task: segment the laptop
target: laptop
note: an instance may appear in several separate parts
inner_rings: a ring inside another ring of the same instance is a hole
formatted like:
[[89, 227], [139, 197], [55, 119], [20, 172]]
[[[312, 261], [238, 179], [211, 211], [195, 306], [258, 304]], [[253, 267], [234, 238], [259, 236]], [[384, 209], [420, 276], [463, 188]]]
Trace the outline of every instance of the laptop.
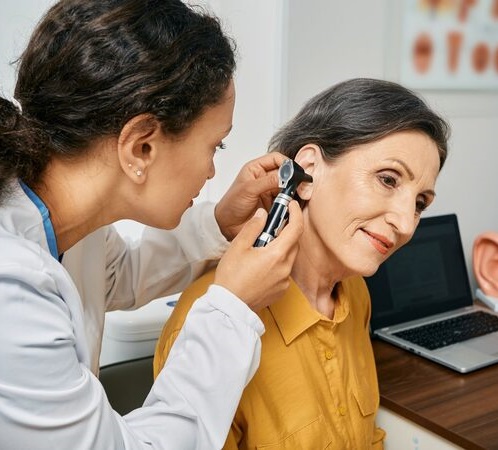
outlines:
[[449, 214], [434, 217], [422, 218], [411, 241], [401, 248], [382, 264], [374, 276], [366, 278], [372, 301], [372, 313], [370, 326], [372, 335], [421, 356], [441, 364], [461, 373], [466, 373], [498, 362], [498, 314], [487, 308], [474, 305], [456, 214]]

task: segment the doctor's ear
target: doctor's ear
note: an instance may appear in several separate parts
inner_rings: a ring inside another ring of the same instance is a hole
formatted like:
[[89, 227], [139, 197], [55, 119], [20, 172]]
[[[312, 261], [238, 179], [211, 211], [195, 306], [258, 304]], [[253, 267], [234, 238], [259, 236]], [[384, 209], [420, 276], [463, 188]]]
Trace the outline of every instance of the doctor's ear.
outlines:
[[294, 159], [304, 170], [305, 172], [313, 177], [313, 182], [303, 182], [298, 186], [297, 193], [302, 200], [310, 200], [314, 188], [315, 178], [317, 174], [317, 167], [323, 159], [321, 149], [316, 144], [307, 144], [298, 151]]
[[164, 139], [160, 124], [154, 117], [148, 114], [141, 114], [129, 120], [123, 127], [118, 138], [118, 154], [119, 162], [125, 174], [134, 182], [140, 184], [146, 180], [149, 167], [156, 157], [159, 147], [163, 145]]
[[477, 283], [485, 295], [498, 298], [498, 233], [494, 232], [487, 232], [478, 235], [474, 241], [473, 248], [473, 268]]

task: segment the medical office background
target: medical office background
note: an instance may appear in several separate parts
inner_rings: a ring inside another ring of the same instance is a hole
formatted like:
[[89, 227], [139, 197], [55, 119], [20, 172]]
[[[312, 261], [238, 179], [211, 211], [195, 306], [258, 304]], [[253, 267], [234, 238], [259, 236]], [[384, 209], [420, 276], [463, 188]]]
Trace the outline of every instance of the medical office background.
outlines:
[[[236, 79], [237, 94], [233, 131], [226, 141], [227, 147], [216, 156], [217, 176], [207, 184], [199, 200], [217, 200], [227, 188], [244, 162], [264, 153], [270, 137], [279, 126], [293, 115], [308, 98], [331, 85], [348, 78], [361, 76], [390, 79], [412, 87], [452, 124], [450, 155], [437, 183], [437, 196], [426, 215], [454, 213], [458, 215], [471, 283], [475, 287], [471, 266], [472, 243], [477, 234], [486, 230], [498, 230], [498, 33], [497, 0], [348, 0], [198, 0], [197, 4], [205, 5], [221, 17], [227, 30], [237, 41], [239, 58]], [[54, 2], [50, 0], [23, 0], [19, 2], [3, 2], [0, 18], [0, 90], [4, 96], [12, 97], [15, 75], [14, 65], [9, 64], [19, 56], [34, 25], [44, 11]], [[490, 52], [484, 70], [472, 68], [472, 51], [481, 40], [488, 45]], [[134, 236], [141, 232], [142, 226], [131, 222], [122, 222], [117, 225], [122, 234]], [[451, 45], [453, 56], [445, 55], [444, 45], [448, 30], [458, 34]], [[453, 64], [454, 74], [443, 74], [441, 64]], [[466, 9], [451, 11], [455, 4], [467, 5]], [[335, 205], [328, 205], [332, 215]], [[433, 40], [428, 48], [427, 37]], [[472, 41], [467, 47], [461, 42]]]
[[[469, 8], [457, 12], [467, 14], [466, 21], [458, 24], [450, 7], [461, 0], [426, 1], [422, 0], [351, 0], [347, 2], [336, 0], [198, 0], [198, 4], [206, 5], [221, 17], [229, 33], [237, 40], [239, 57], [236, 78], [237, 96], [233, 131], [226, 141], [228, 147], [216, 157], [217, 176], [205, 187], [200, 199], [218, 200], [244, 162], [263, 153], [272, 134], [282, 123], [293, 115], [308, 98], [332, 84], [348, 78], [362, 76], [390, 79], [414, 88], [452, 124], [450, 156], [437, 184], [437, 198], [426, 215], [434, 215], [454, 212], [458, 215], [471, 283], [475, 286], [471, 265], [472, 241], [479, 232], [498, 229], [498, 37], [496, 31], [497, 16], [493, 16], [496, 0], [462, 1]], [[0, 88], [3, 96], [12, 96], [15, 76], [14, 66], [10, 64], [20, 53], [32, 28], [43, 12], [54, 2], [50, 0], [24, 0], [20, 2], [4, 2], [0, 19]], [[480, 19], [481, 33], [485, 32], [486, 18], [494, 29], [487, 41], [491, 52], [486, 70], [464, 77], [471, 65], [471, 50], [454, 49], [459, 67], [456, 77], [437, 77], [438, 63], [446, 61], [441, 51], [442, 38], [448, 28], [470, 35], [473, 30], [466, 26], [477, 9], [489, 12], [488, 17]], [[427, 34], [433, 41], [433, 68], [417, 79], [418, 72], [409, 67], [411, 62], [416, 66], [416, 57], [424, 58], [424, 38]], [[121, 233], [132, 236], [141, 232], [141, 225], [125, 222], [118, 225]], [[420, 55], [415, 55], [418, 32], [420, 37]], [[335, 205], [328, 205], [332, 214]], [[476, 8], [476, 3], [487, 7]]]
[[[436, 186], [437, 196], [426, 215], [457, 213], [472, 287], [476, 287], [471, 264], [473, 239], [481, 232], [498, 229], [498, 0], [254, 0], [197, 0], [220, 16], [228, 33], [234, 37], [238, 46], [237, 94], [233, 130], [226, 140], [227, 148], [216, 156], [216, 177], [207, 184], [198, 200], [218, 200], [228, 187], [243, 163], [264, 153], [271, 136], [278, 127], [295, 114], [307, 99], [333, 84], [352, 77], [372, 77], [394, 80], [414, 89], [451, 123], [452, 131], [449, 157]], [[50, 0], [22, 0], [18, 2], [3, 2], [0, 17], [0, 90], [3, 96], [12, 97], [16, 70], [10, 63], [19, 56], [34, 25], [44, 11], [54, 2]], [[123, 220], [116, 225], [123, 235], [133, 237], [141, 233], [142, 225]], [[381, 409], [381, 421], [389, 428], [396, 428], [400, 437], [405, 429], [395, 416], [390, 415]], [[454, 448], [437, 441], [437, 448]], [[328, 206], [334, 215], [334, 204]], [[421, 430], [408, 429], [413, 434]]]

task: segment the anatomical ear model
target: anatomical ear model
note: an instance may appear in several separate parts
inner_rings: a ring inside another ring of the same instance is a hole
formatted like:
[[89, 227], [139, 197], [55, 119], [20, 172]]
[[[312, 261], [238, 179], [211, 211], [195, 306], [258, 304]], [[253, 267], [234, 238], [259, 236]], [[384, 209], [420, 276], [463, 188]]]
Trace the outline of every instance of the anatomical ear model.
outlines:
[[498, 311], [498, 232], [485, 232], [480, 234], [475, 238], [473, 246], [473, 270], [479, 288], [476, 293], [477, 297], [491, 308]]

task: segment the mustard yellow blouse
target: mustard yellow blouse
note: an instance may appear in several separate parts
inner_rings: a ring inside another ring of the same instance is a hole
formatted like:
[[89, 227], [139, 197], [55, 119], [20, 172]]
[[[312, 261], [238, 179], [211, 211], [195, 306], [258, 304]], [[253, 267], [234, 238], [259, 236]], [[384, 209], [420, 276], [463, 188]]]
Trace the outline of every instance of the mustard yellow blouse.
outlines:
[[[370, 299], [364, 280], [360, 277], [352, 277], [338, 284], [334, 318], [330, 320], [312, 308], [295, 283], [290, 286], [283, 298], [258, 313], [267, 330], [262, 337], [262, 349], [260, 366], [244, 392], [229, 433], [224, 449], [263, 449], [267, 450], [296, 449], [382, 449], [385, 432], [375, 426], [375, 416], [379, 403], [379, 396], [375, 365], [368, 330], [370, 314]], [[183, 294], [164, 328], [156, 348], [154, 363], [154, 376], [158, 374], [193, 302], [207, 290], [214, 277], [214, 271], [205, 275], [190, 286]]]

